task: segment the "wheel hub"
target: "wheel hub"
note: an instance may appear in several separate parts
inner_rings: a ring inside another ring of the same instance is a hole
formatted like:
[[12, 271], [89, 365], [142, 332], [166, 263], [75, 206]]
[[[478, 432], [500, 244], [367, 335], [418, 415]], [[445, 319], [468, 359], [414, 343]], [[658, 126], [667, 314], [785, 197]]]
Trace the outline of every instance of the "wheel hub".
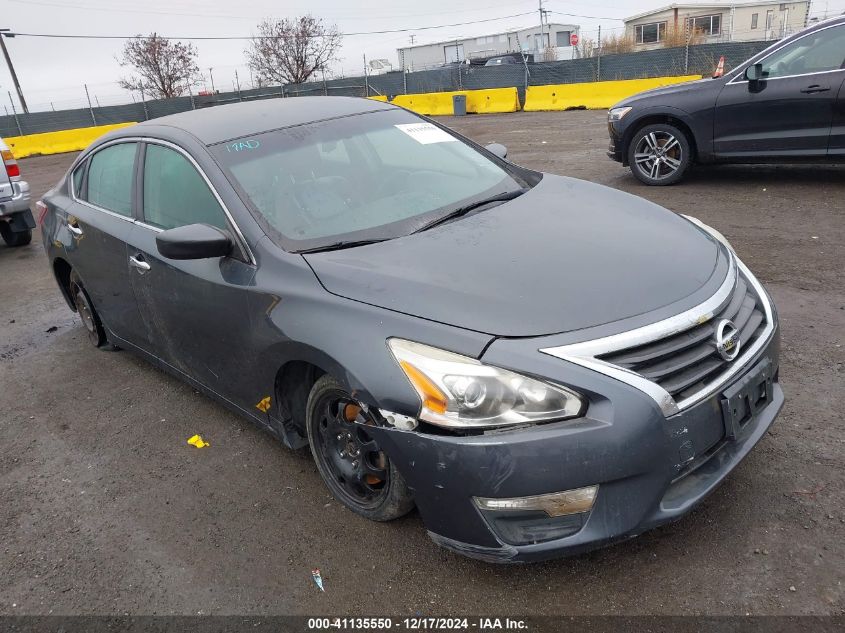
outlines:
[[327, 467], [331, 471], [334, 480], [345, 496], [354, 502], [363, 505], [370, 504], [382, 495], [387, 479], [387, 461], [374, 440], [366, 433], [366, 422], [360, 406], [346, 401], [335, 400], [325, 405], [319, 427], [322, 453]]
[[636, 145], [634, 158], [637, 168], [649, 177], [655, 180], [663, 180], [673, 175], [682, 166], [682, 146], [675, 136], [667, 132], [656, 131], [645, 135]]

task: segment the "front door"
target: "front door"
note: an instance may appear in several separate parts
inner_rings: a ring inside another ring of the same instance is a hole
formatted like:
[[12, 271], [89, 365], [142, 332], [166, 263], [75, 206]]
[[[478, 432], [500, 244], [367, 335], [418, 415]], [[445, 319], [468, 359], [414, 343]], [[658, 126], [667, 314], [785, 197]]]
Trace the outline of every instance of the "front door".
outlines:
[[777, 50], [762, 60], [763, 79], [755, 83], [746, 82], [742, 73], [726, 84], [718, 97], [714, 120], [714, 150], [717, 157], [746, 158], [763, 157], [784, 158], [824, 157], [826, 153], [838, 90], [843, 78], [842, 66], [845, 61], [845, 26], [839, 25], [809, 33]]
[[843, 72], [843, 81], [838, 90], [838, 96], [834, 108], [834, 113], [829, 142], [829, 155], [840, 158], [845, 157], [845, 72]]
[[[256, 269], [249, 261], [220, 203], [194, 165], [182, 152], [168, 146], [147, 143], [142, 154], [143, 170], [141, 203], [142, 219], [131, 236], [128, 251], [132, 286], [151, 341], [151, 351], [163, 362], [248, 410], [254, 405], [246, 369], [254, 359], [247, 296]], [[228, 232], [236, 245], [231, 256], [193, 260], [169, 260], [158, 253], [155, 238], [160, 231], [196, 223], [210, 224]]]

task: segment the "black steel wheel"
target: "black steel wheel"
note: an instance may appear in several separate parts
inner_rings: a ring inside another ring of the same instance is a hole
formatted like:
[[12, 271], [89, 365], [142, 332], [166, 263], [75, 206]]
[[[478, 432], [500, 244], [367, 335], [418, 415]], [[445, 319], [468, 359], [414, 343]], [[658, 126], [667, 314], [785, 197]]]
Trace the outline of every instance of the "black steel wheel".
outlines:
[[332, 376], [324, 375], [314, 385], [309, 395], [306, 420], [308, 437], [315, 462], [324, 481], [334, 497], [351, 510], [371, 520], [388, 521], [404, 515], [414, 507], [413, 498], [401, 475], [367, 430], [374, 422], [344, 388]]
[[683, 131], [669, 124], [656, 124], [646, 126], [635, 133], [628, 147], [628, 161], [633, 175], [642, 182], [649, 185], [670, 185], [679, 182], [691, 165], [691, 153], [689, 141]]
[[101, 347], [106, 344], [107, 338], [100, 319], [80, 279], [74, 270], [70, 277], [70, 294], [85, 330], [89, 341], [96, 347]]

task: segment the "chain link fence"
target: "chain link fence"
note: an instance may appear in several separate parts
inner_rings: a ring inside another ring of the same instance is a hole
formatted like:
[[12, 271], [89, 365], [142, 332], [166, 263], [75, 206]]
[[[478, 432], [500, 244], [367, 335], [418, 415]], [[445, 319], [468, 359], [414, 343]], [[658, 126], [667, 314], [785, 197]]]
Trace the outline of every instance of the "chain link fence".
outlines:
[[398, 71], [379, 75], [315, 81], [303, 84], [258, 88], [205, 95], [194, 95], [162, 100], [148, 100], [131, 104], [28, 113], [13, 112], [0, 118], [0, 137], [6, 137], [117, 123], [147, 120], [193, 109], [257, 99], [321, 95], [364, 96], [405, 94], [510, 87], [517, 87], [523, 103], [527, 86], [630, 79], [693, 74], [709, 75], [714, 71], [720, 57], [724, 55], [726, 72], [770, 45], [771, 41], [706, 44], [612, 55], [604, 55], [572, 60], [487, 67], [461, 64], [455, 66], [409, 73]]

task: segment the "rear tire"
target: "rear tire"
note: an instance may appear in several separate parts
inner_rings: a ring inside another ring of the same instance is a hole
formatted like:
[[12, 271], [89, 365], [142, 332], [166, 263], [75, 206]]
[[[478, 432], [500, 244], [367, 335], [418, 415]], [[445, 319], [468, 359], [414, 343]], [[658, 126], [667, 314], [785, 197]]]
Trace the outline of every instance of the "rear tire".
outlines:
[[348, 392], [332, 376], [325, 374], [315, 382], [309, 395], [306, 410], [306, 427], [313, 457], [321, 476], [335, 499], [357, 514], [374, 521], [389, 521], [407, 514], [414, 506], [413, 497], [400, 473], [367, 432], [369, 417]]
[[107, 339], [103, 325], [79, 277], [75, 271], [71, 271], [70, 278], [70, 295], [73, 300], [87, 335], [89, 341], [96, 347], [102, 347], [106, 345]]
[[678, 128], [666, 123], [647, 125], [636, 132], [628, 145], [628, 163], [633, 175], [643, 183], [652, 186], [664, 186], [676, 184], [682, 179], [692, 164], [692, 154], [689, 140], [684, 132]]
[[11, 228], [7, 223], [3, 222], [0, 225], [0, 234], [7, 245], [11, 247], [16, 247], [28, 245], [32, 239], [32, 230], [30, 229], [16, 232], [11, 230]]

